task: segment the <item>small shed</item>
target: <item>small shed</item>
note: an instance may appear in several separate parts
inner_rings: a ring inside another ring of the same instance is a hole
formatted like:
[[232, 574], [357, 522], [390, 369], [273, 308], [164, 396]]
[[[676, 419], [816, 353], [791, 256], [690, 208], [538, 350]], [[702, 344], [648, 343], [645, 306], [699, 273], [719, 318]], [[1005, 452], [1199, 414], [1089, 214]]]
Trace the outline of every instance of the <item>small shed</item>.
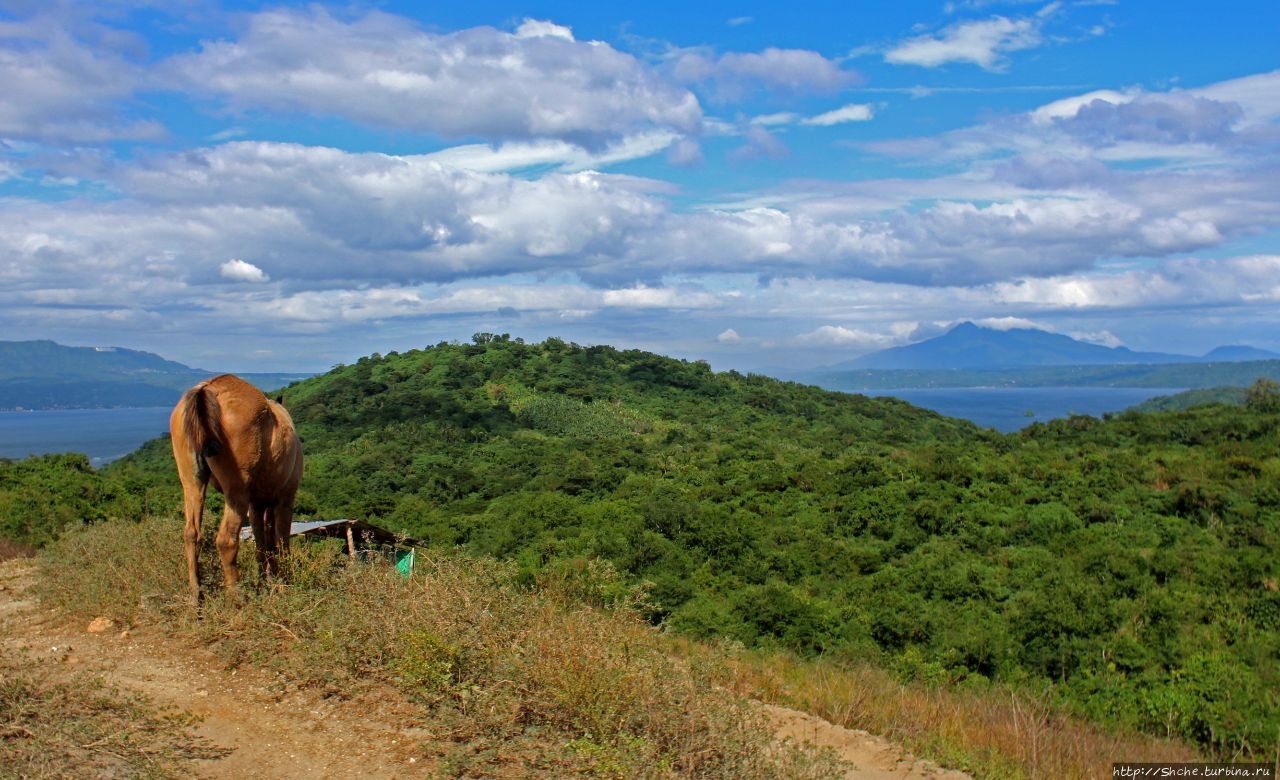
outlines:
[[[290, 537], [305, 536], [345, 539], [348, 557], [354, 558], [382, 558], [394, 563], [399, 571], [407, 575], [413, 571], [417, 540], [404, 537], [363, 520], [342, 518], [334, 520], [294, 521], [291, 526]], [[252, 529], [246, 525], [240, 529], [240, 537], [243, 542], [252, 538]]]

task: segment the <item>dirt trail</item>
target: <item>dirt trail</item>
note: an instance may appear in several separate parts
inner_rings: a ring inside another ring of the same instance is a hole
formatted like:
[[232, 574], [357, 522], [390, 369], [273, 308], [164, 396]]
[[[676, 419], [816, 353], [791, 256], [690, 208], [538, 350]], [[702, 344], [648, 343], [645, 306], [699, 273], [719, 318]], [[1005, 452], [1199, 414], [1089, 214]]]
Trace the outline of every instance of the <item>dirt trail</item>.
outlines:
[[[291, 690], [272, 674], [253, 670], [226, 671], [210, 653], [173, 640], [153, 626], [127, 630], [98, 620], [86, 626], [70, 625], [42, 607], [27, 592], [34, 579], [31, 561], [17, 559], [0, 562], [0, 653], [24, 650], [33, 662], [52, 665], [68, 676], [85, 672], [102, 678], [109, 686], [142, 693], [159, 705], [175, 706], [201, 717], [196, 733], [227, 753], [221, 758], [197, 762], [201, 778], [410, 778], [439, 776], [439, 766], [422, 752], [423, 743], [431, 740], [430, 724], [415, 721], [412, 713], [386, 701], [366, 699], [335, 701], [308, 691]], [[862, 732], [845, 729], [804, 713], [765, 705], [781, 736], [830, 748], [851, 766], [848, 780], [968, 780], [969, 775], [909, 757], [887, 740]]]
[[829, 748], [852, 767], [845, 777], [850, 780], [973, 780], [969, 775], [961, 771], [941, 768], [929, 761], [915, 758], [887, 739], [859, 730], [852, 730], [833, 724], [814, 715], [773, 705], [763, 705], [777, 729], [778, 736]]

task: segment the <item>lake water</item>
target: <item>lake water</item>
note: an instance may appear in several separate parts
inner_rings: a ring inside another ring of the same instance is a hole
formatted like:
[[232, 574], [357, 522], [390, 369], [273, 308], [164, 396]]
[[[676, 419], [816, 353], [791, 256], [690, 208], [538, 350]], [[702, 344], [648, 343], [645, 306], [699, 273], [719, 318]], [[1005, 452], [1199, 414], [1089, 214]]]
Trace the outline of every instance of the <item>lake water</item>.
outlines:
[[856, 391], [866, 395], [894, 397], [947, 416], [970, 420], [981, 426], [1004, 432], [1016, 431], [1035, 422], [1043, 422], [1076, 414], [1100, 417], [1105, 413], [1120, 411], [1155, 397], [1179, 393], [1182, 389], [1113, 387], [1046, 387], [1042, 388], [939, 388]]
[[[35, 454], [78, 452], [86, 454], [96, 468], [131, 452], [152, 438], [167, 435], [168, 407], [32, 411], [0, 411], [0, 457], [19, 459]], [[1179, 392], [1171, 389], [1125, 388], [1089, 388], [945, 388], [863, 391], [867, 395], [895, 397], [948, 416], [961, 418], [1004, 432], [1014, 431], [1033, 423], [1076, 414], [1099, 416], [1106, 412], [1119, 411], [1156, 396]]]
[[143, 408], [124, 408], [18, 411], [0, 411], [0, 457], [18, 459], [35, 454], [78, 452], [88, 455], [93, 466], [98, 467], [133, 451], [150, 439], [167, 434], [170, 407], [147, 407]]

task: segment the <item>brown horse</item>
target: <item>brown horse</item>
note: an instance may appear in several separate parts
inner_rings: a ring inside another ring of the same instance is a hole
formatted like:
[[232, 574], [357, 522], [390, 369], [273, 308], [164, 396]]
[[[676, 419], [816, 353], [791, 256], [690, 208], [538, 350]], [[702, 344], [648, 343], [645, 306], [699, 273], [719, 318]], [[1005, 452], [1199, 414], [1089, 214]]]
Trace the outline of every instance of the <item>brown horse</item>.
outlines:
[[170, 416], [170, 432], [173, 452], [184, 495], [184, 544], [192, 601], [200, 603], [198, 560], [206, 486], [210, 483], [225, 496], [225, 510], [215, 540], [228, 590], [235, 593], [239, 579], [237, 559], [242, 524], [250, 523], [255, 538], [259, 570], [264, 579], [277, 573], [279, 553], [288, 549], [295, 495], [303, 472], [303, 458], [300, 442], [288, 411], [253, 386], [235, 376], [226, 374], [198, 383], [183, 395]]

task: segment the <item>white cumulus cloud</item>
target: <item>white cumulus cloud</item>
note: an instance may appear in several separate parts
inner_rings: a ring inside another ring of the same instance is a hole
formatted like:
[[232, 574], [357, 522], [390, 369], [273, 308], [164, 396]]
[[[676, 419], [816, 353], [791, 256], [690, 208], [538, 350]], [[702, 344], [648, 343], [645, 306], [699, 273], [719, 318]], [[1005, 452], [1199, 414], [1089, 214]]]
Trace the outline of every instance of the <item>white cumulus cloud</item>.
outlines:
[[174, 86], [223, 99], [231, 108], [336, 115], [380, 127], [430, 132], [446, 137], [479, 136], [495, 140], [558, 138], [591, 147], [645, 129], [665, 129], [685, 134], [699, 131], [702, 111], [694, 94], [673, 84], [647, 64], [604, 43], [575, 41], [569, 29], [548, 21], [525, 20], [514, 34], [483, 26], [445, 34], [422, 31], [406, 18], [376, 11], [347, 20], [314, 5], [306, 9], [280, 8], [252, 13], [240, 37], [205, 42], [199, 52], [175, 57], [165, 63]]
[[823, 325], [810, 332], [794, 337], [791, 341], [795, 345], [807, 347], [833, 347], [850, 348], [856, 351], [862, 351], [883, 348], [892, 345], [893, 339], [889, 334], [842, 326]]
[[571, 28], [543, 20], [526, 19], [517, 29], [515, 35], [520, 38], [555, 37], [570, 41], [574, 40]]
[[874, 111], [872, 106], [867, 104], [850, 104], [837, 109], [802, 120], [802, 124], [810, 125], [827, 126], [843, 123], [869, 121], [874, 117]]
[[1037, 47], [1042, 41], [1039, 19], [1027, 18], [1018, 19], [996, 16], [986, 20], [962, 22], [949, 26], [937, 35], [923, 35], [908, 39], [890, 49], [884, 56], [885, 61], [894, 64], [914, 65], [932, 68], [954, 62], [971, 63], [987, 70], [999, 70], [1004, 66], [1006, 53]]
[[[148, 79], [142, 66], [131, 58], [126, 44], [91, 46], [71, 32], [76, 27], [60, 17], [57, 3], [47, 11], [27, 19], [11, 21], [0, 16], [0, 108], [0, 139], [28, 139], [48, 143], [98, 144], [118, 140], [160, 140], [166, 135], [162, 124], [152, 120], [127, 118], [125, 109]], [[119, 38], [88, 24], [80, 24], [79, 30], [100, 36], [101, 40], [117, 42]]]
[[262, 269], [255, 265], [241, 259], [232, 259], [223, 263], [219, 268], [219, 272], [222, 277], [235, 281], [251, 282], [255, 283], [268, 281], [269, 277]]

